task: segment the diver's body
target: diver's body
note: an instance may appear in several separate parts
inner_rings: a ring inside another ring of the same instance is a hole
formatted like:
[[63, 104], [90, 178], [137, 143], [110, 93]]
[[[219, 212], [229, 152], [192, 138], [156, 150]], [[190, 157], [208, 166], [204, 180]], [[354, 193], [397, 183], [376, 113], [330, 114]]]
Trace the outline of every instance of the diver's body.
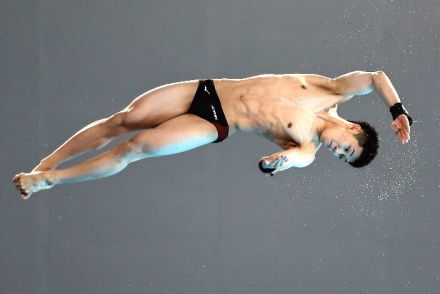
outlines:
[[[82, 129], [47, 157], [30, 173], [20, 173], [14, 177], [15, 186], [22, 192], [23, 199], [27, 199], [31, 193], [50, 188], [57, 184], [71, 182], [78, 182], [105, 177], [117, 173], [130, 163], [145, 158], [179, 153], [214, 142], [223, 140], [232, 133], [241, 131], [256, 133], [267, 138], [280, 146], [282, 151], [262, 158], [260, 168], [276, 172], [292, 167], [304, 167], [313, 162], [317, 151], [323, 143], [336, 156], [348, 162], [354, 162], [360, 155], [363, 149], [354, 136], [363, 131], [358, 125], [342, 119], [337, 115], [336, 107], [356, 95], [363, 95], [376, 90], [388, 108], [400, 102], [398, 95], [387, 76], [382, 72], [365, 72], [357, 71], [333, 78], [310, 74], [262, 75], [241, 79], [215, 79], [209, 84], [195, 80], [165, 85], [142, 94], [123, 110], [107, 118], [95, 122]], [[77, 165], [61, 170], [55, 169], [58, 164], [86, 151], [99, 148], [108, 143], [115, 136], [135, 130], [143, 130], [129, 140], [123, 142], [114, 148]], [[392, 124], [392, 128], [400, 142], [405, 143], [409, 140], [409, 123], [406, 115], [398, 115]], [[208, 103], [209, 109], [192, 111], [199, 108], [193, 101], [206, 99], [199, 95], [205, 95], [209, 100], [213, 96], [220, 101], [221, 105], [214, 107]], [[223, 123], [216, 123], [221, 114], [225, 119]]]

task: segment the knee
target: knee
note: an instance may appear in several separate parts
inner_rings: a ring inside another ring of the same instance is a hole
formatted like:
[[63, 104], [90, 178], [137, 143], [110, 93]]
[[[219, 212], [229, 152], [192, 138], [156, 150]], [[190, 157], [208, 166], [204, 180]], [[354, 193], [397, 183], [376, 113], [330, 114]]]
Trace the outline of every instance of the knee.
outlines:
[[127, 119], [129, 114], [129, 110], [122, 110], [110, 116], [105, 122], [113, 127], [126, 126], [127, 124]]
[[118, 145], [116, 149], [115, 149], [117, 156], [118, 157], [122, 159], [128, 159], [137, 157], [142, 154], [145, 153], [145, 147], [141, 144], [132, 140], [127, 140], [129, 141], [125, 141]]
[[160, 138], [154, 135], [154, 131], [145, 131], [144, 133], [137, 136], [135, 136], [126, 142], [126, 151], [138, 157], [144, 158], [149, 157], [154, 157], [159, 155], [164, 146]]
[[146, 113], [142, 113], [139, 111], [132, 108], [127, 108], [120, 111], [109, 117], [108, 122], [111, 126], [115, 127], [119, 127], [129, 131], [133, 131], [139, 129], [153, 127], [146, 118]]

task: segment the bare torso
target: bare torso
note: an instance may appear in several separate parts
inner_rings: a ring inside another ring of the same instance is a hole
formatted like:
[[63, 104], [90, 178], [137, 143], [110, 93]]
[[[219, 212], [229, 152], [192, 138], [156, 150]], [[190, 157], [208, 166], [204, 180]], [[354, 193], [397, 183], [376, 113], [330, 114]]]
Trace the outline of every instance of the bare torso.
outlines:
[[215, 79], [214, 82], [230, 127], [234, 131], [241, 131], [254, 132], [264, 136], [285, 149], [312, 142], [318, 147], [319, 143], [318, 135], [316, 131], [316, 124], [319, 119], [316, 114], [321, 113], [328, 113], [329, 109], [341, 100], [341, 96], [335, 93], [331, 86], [331, 79], [323, 76], [315, 75], [289, 74], [287, 75], [263, 75], [242, 79]]
[[[264, 156], [259, 162], [260, 169], [264, 172], [274, 173], [294, 167], [300, 168], [310, 165], [315, 159], [316, 151], [323, 141], [334, 155], [351, 163], [357, 161], [363, 149], [355, 135], [360, 134], [362, 130], [360, 124], [353, 124], [337, 116], [335, 105], [345, 102], [355, 95], [365, 95], [375, 90], [388, 107], [395, 107], [401, 100], [389, 79], [383, 71], [371, 72], [355, 71], [340, 76], [333, 79], [317, 75], [288, 74], [284, 75], [262, 75], [241, 79], [214, 79], [214, 83], [230, 128], [230, 132], [239, 131], [253, 132], [262, 135], [285, 149], [268, 156]], [[193, 149], [213, 142], [218, 136], [217, 129], [210, 121], [188, 112], [199, 84], [198, 79], [160, 86], [144, 93], [136, 98], [124, 109], [107, 118], [92, 123], [79, 131], [47, 157], [30, 173], [20, 173], [13, 177], [15, 186], [21, 192], [23, 199], [28, 199], [31, 194], [61, 183], [78, 182], [105, 177], [120, 171], [129, 163], [145, 158], [175, 154]], [[58, 164], [85, 152], [103, 146], [114, 137], [134, 130], [142, 130], [134, 136], [112, 149], [66, 169], [55, 169]], [[410, 135], [409, 116], [402, 109], [394, 118], [391, 128], [402, 143], [408, 142]], [[373, 134], [369, 140], [377, 144], [373, 129]], [[365, 164], [372, 160], [372, 156]]]

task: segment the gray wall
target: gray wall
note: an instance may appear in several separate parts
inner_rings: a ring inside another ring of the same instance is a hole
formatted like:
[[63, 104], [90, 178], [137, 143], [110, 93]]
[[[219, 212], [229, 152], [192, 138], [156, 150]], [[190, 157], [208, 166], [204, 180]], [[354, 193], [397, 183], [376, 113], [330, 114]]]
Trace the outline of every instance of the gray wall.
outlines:
[[[1, 141], [0, 252], [0, 293], [253, 293], [437, 293], [440, 287], [439, 144], [439, 45], [440, 11], [438, 1], [364, 1], [358, 0], [322, 1], [202, 0], [106, 1], [64, 0], [18, 1], [2, 0], [0, 4], [0, 71], [1, 101], [0, 116], [3, 133]], [[322, 150], [312, 167], [282, 173], [272, 178], [263, 176], [257, 169], [258, 157], [278, 150], [275, 145], [250, 134], [232, 136], [227, 141], [175, 156], [145, 160], [132, 165], [118, 175], [98, 181], [60, 186], [37, 194], [24, 203], [13, 188], [11, 177], [17, 172], [30, 170], [44, 156], [84, 125], [121, 109], [141, 92], [168, 82], [207, 77], [243, 77], [260, 73], [316, 73], [334, 76], [353, 70], [383, 70], [388, 73], [417, 122], [412, 126], [412, 141], [400, 146], [388, 128], [392, 119], [377, 95], [361, 96], [340, 107], [340, 114], [349, 119], [367, 119], [380, 130], [381, 150], [377, 159], [366, 169], [353, 170]]]

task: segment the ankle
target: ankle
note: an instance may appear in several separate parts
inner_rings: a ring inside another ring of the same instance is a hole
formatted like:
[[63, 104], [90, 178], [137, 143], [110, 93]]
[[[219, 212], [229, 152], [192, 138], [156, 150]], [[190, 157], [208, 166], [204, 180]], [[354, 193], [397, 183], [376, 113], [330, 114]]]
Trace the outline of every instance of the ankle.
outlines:
[[56, 167], [57, 166], [57, 162], [55, 162], [55, 161], [48, 158], [44, 158], [46, 159], [42, 159], [39, 164], [40, 167], [43, 167], [48, 169], [52, 169]]
[[56, 176], [55, 178], [54, 171], [49, 170], [49, 171], [40, 172], [46, 184], [51, 187], [56, 185], [57, 183]]

